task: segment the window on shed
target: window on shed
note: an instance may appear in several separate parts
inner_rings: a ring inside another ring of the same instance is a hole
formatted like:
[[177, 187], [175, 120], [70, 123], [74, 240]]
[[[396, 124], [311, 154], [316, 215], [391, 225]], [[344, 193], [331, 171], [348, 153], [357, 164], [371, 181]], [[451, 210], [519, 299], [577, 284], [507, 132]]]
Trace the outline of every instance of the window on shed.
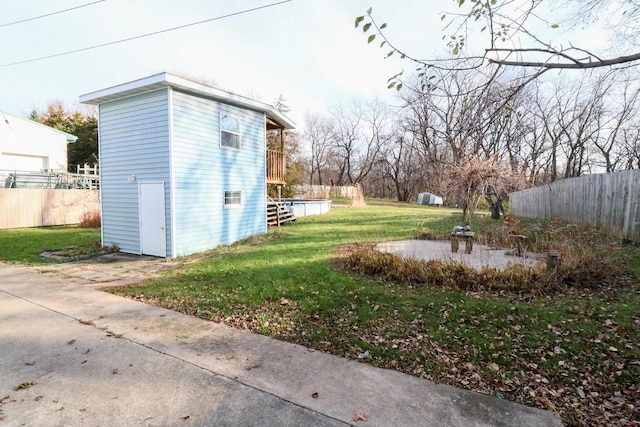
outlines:
[[235, 190], [233, 191], [225, 191], [224, 194], [224, 204], [225, 208], [232, 207], [241, 206], [241, 191]]
[[220, 119], [220, 139], [222, 147], [238, 149], [240, 148], [240, 123], [238, 119], [229, 115], [222, 115]]

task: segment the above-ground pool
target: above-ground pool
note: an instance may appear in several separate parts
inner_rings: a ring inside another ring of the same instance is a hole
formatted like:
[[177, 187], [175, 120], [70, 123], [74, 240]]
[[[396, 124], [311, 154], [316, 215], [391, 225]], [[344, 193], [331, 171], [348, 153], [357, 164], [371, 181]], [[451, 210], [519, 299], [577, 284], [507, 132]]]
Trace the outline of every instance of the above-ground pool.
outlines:
[[327, 213], [330, 211], [331, 204], [331, 200], [325, 199], [282, 199], [282, 203], [297, 217], [301, 217], [313, 215], [319, 215]]

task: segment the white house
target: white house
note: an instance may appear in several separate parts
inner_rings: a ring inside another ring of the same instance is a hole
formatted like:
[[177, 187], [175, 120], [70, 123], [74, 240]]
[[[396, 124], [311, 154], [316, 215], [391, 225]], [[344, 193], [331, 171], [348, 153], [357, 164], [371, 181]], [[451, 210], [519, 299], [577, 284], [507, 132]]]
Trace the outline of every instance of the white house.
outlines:
[[44, 170], [51, 170], [55, 172], [67, 172], [67, 143], [76, 141], [77, 137], [31, 120], [20, 118], [0, 111], [0, 170], [18, 172], [38, 172]]
[[166, 73], [162, 73], [80, 96], [80, 102], [99, 106], [99, 155], [101, 180], [102, 242], [104, 246], [116, 245], [124, 252], [174, 258], [226, 244], [266, 231], [266, 183], [283, 183], [284, 176], [274, 176], [268, 163], [274, 162], [274, 169], [284, 172], [284, 157], [282, 152], [266, 152], [266, 129], [291, 129], [295, 124], [272, 106]]

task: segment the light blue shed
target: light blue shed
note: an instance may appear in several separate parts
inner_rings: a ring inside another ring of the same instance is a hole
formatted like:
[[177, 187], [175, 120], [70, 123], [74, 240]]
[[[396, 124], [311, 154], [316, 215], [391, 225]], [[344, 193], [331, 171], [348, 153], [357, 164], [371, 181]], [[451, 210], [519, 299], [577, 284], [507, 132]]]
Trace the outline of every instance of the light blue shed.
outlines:
[[282, 183], [285, 176], [267, 178], [267, 157], [277, 162], [275, 169], [284, 170], [284, 156], [281, 152], [267, 153], [266, 129], [292, 129], [294, 123], [272, 106], [166, 73], [162, 73], [80, 96], [81, 103], [99, 105], [99, 149], [102, 219], [102, 246], [117, 245], [122, 252], [173, 258], [228, 244], [250, 236], [266, 232], [267, 182]]

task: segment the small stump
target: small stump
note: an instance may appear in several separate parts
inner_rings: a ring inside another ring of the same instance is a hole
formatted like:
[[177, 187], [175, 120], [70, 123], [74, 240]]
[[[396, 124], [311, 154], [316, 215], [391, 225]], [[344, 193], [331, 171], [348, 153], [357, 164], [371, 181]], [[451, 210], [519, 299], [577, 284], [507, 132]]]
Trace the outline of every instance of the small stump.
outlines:
[[561, 258], [559, 254], [555, 253], [548, 253], [547, 256], [547, 270], [550, 275], [556, 275], [561, 264]]
[[510, 235], [509, 237], [515, 241], [516, 245], [516, 256], [520, 257], [524, 257], [526, 253], [526, 251], [529, 245], [529, 239], [527, 236], [521, 235]]
[[472, 254], [473, 244], [473, 238], [476, 233], [468, 231], [466, 232], [451, 232], [451, 249], [453, 253], [457, 253], [459, 249], [459, 241], [460, 239], [464, 240], [465, 244], [465, 254]]

